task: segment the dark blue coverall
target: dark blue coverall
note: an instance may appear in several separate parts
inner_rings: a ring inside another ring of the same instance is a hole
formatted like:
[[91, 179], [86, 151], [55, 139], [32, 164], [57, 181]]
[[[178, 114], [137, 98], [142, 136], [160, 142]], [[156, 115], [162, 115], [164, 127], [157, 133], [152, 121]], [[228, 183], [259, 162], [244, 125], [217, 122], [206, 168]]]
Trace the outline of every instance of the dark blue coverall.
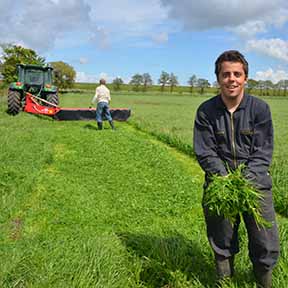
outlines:
[[[271, 162], [273, 150], [273, 129], [271, 115], [269, 107], [264, 101], [255, 97], [245, 94], [241, 102], [234, 113], [230, 113], [225, 106], [220, 95], [214, 97], [202, 103], [198, 109], [195, 120], [194, 131], [194, 150], [200, 165], [205, 172], [204, 194], [209, 181], [209, 175], [216, 174], [225, 176], [228, 172], [225, 165], [229, 165], [229, 169], [235, 170], [242, 162], [247, 166], [246, 172], [246, 178], [252, 182], [257, 189], [263, 193], [264, 198], [261, 202], [261, 211], [262, 217], [272, 223], [272, 228], [257, 227], [256, 223], [251, 215], [244, 214], [243, 217], [248, 234], [249, 246], [249, 255], [254, 267], [268, 271], [272, 269], [275, 265], [279, 256], [279, 240], [272, 197], [272, 183], [269, 168]], [[207, 208], [203, 205], [208, 237], [209, 242], [215, 254], [215, 258], [219, 257], [228, 258], [235, 255], [239, 251], [238, 236], [238, 228], [240, 219], [233, 225], [225, 218], [208, 214]]]

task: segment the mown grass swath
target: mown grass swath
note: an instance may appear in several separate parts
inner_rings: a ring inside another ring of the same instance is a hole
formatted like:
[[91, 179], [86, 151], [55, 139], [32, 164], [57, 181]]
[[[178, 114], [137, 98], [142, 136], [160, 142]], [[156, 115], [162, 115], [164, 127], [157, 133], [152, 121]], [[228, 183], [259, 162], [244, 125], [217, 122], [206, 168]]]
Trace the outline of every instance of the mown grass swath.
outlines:
[[[57, 122], [45, 117], [39, 117], [22, 113], [14, 117], [7, 115], [5, 99], [0, 101], [1, 164], [0, 169], [0, 287], [158, 287], [212, 287], [215, 279], [213, 257], [207, 241], [201, 204], [203, 175], [195, 161], [158, 141], [147, 132], [152, 131], [155, 135], [165, 133], [178, 141], [190, 145], [194, 114], [199, 98], [175, 96], [164, 97], [155, 95], [142, 96], [117, 94], [112, 97], [112, 107], [130, 107], [133, 113], [129, 123], [115, 123], [118, 129], [114, 132], [107, 127], [99, 133], [94, 122]], [[253, 287], [253, 278], [248, 257], [246, 231], [240, 225], [241, 253], [236, 258], [236, 275], [229, 287]], [[284, 288], [288, 280], [288, 219], [278, 217], [282, 251], [279, 263], [274, 273], [273, 287]], [[87, 107], [92, 95], [78, 94], [65, 94], [59, 102], [64, 107]], [[132, 123], [137, 123], [145, 133], [134, 129]], [[171, 112], [176, 110], [176, 116], [171, 121]]]
[[[189, 231], [192, 224], [190, 218], [193, 213], [198, 219], [201, 212], [200, 205], [189, 206], [199, 197], [197, 182], [188, 171], [185, 164], [164, 146], [159, 144], [144, 134], [135, 133], [129, 126], [118, 124], [118, 130], [115, 134], [109, 129], [105, 129], [99, 134], [94, 123], [76, 122], [57, 122], [44, 118], [22, 113], [12, 118], [3, 113], [1, 120], [7, 124], [1, 127], [2, 142], [5, 153], [1, 153], [2, 173], [6, 176], [1, 179], [1, 260], [0, 287], [9, 287], [144, 287], [153, 283], [157, 286], [186, 277], [185, 268], [190, 265], [190, 256], [178, 258], [188, 249], [194, 256], [207, 253], [193, 248], [192, 241], [198, 243], [198, 239], [189, 237], [185, 227], [190, 220]], [[176, 276], [170, 276], [170, 272], [180, 269]], [[149, 277], [152, 270], [159, 276]], [[160, 277], [165, 270], [166, 277]], [[204, 224], [199, 220], [198, 227]], [[157, 247], [165, 249], [158, 252]]]
[[[189, 155], [193, 155], [192, 140], [192, 132], [194, 119], [197, 108], [201, 102], [212, 96], [187, 95], [164, 93], [137, 93], [133, 94], [122, 91], [112, 95], [112, 106], [117, 107], [128, 107], [132, 109], [132, 116], [129, 121], [134, 127], [147, 133], [152, 134], [160, 140], [180, 150]], [[286, 128], [288, 120], [288, 114], [287, 110], [288, 104], [288, 97], [265, 97], [264, 100], [268, 102], [271, 108], [273, 120], [275, 140], [273, 159], [273, 164], [271, 168], [271, 172], [273, 183], [273, 193], [276, 210], [284, 216], [288, 216], [288, 197], [286, 192], [288, 189], [288, 178], [287, 174], [288, 168], [288, 149], [283, 149], [288, 142], [288, 129]], [[63, 105], [73, 104], [75, 107], [88, 104], [92, 95], [87, 94], [79, 96], [73, 95], [65, 95], [62, 99]]]

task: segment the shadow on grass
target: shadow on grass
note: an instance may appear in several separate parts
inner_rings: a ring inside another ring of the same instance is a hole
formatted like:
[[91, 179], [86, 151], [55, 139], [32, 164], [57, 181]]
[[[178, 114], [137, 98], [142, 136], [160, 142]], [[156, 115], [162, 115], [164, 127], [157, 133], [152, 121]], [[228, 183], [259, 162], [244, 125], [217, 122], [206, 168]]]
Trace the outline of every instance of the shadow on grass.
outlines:
[[95, 126], [91, 124], [85, 124], [87, 125], [83, 126], [85, 129], [94, 130], [98, 131], [98, 128]]
[[[173, 235], [164, 238], [149, 235], [125, 233], [118, 233], [118, 237], [126, 247], [127, 251], [132, 255], [137, 257], [141, 262], [141, 270], [139, 276], [139, 280], [149, 287], [157, 288], [161, 287], [205, 287], [210, 288], [215, 287], [216, 276], [213, 257], [206, 245], [199, 242], [189, 240], [179, 234]], [[236, 266], [236, 272], [230, 283], [234, 285], [232, 287], [253, 287], [254, 280], [252, 271], [246, 266], [241, 268]], [[187, 286], [187, 282], [191, 284]]]
[[184, 284], [191, 280], [191, 282], [201, 284], [205, 287], [214, 287], [215, 275], [213, 262], [210, 255], [204, 254], [203, 250], [207, 249], [199, 246], [199, 243], [188, 240], [179, 234], [163, 238], [146, 235], [138, 235], [127, 233], [119, 233], [118, 236], [127, 248], [128, 252], [135, 255], [141, 259], [141, 265], [140, 280], [150, 287], [178, 287], [178, 285]]
[[[96, 131], [100, 131], [96, 125], [89, 124], [85, 124], [87, 125], [83, 126], [85, 129], [96, 130]], [[103, 125], [103, 127], [101, 131], [106, 130], [111, 130], [111, 129], [110, 125], [109, 128], [107, 125]]]
[[12, 117], [16, 117], [20, 115], [22, 113], [26, 113], [30, 115], [34, 115], [32, 116], [43, 120], [50, 121], [55, 121], [55, 119], [51, 116], [39, 114], [35, 114], [26, 112], [21, 110], [22, 111], [18, 111], [20, 112], [16, 114], [11, 114], [7, 108], [5, 111], [5, 113], [8, 115]]
[[[39, 114], [37, 114], [27, 113], [30, 115], [34, 115], [32, 116], [42, 120], [54, 122], [52, 121], [58, 121], [56, 120], [51, 116]], [[26, 113], [28, 112], [24, 112], [22, 113]]]

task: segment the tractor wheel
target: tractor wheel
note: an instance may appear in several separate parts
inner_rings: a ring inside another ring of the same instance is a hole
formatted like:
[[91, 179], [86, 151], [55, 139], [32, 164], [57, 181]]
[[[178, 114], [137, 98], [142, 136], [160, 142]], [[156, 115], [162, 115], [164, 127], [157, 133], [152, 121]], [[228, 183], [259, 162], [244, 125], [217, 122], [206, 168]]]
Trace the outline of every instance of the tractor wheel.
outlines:
[[18, 91], [14, 91], [10, 90], [8, 93], [8, 113], [15, 116], [15, 115], [19, 113], [21, 106], [21, 95]]
[[51, 94], [48, 94], [46, 100], [47, 98], [47, 101], [55, 105], [58, 105], [59, 102], [58, 95], [55, 93]]

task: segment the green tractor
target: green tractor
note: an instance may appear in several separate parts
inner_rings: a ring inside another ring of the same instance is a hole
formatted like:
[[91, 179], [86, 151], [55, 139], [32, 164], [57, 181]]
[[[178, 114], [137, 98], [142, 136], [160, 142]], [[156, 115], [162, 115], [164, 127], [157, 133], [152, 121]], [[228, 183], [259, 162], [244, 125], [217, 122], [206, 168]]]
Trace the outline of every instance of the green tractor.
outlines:
[[8, 114], [15, 115], [19, 113], [20, 109], [24, 108], [25, 104], [26, 92], [28, 92], [52, 104], [48, 106], [53, 106], [58, 105], [59, 101], [57, 91], [57, 87], [52, 85], [52, 74], [53, 68], [48, 65], [36, 65], [18, 64], [17, 67], [18, 77], [18, 81], [10, 84], [8, 94]]

